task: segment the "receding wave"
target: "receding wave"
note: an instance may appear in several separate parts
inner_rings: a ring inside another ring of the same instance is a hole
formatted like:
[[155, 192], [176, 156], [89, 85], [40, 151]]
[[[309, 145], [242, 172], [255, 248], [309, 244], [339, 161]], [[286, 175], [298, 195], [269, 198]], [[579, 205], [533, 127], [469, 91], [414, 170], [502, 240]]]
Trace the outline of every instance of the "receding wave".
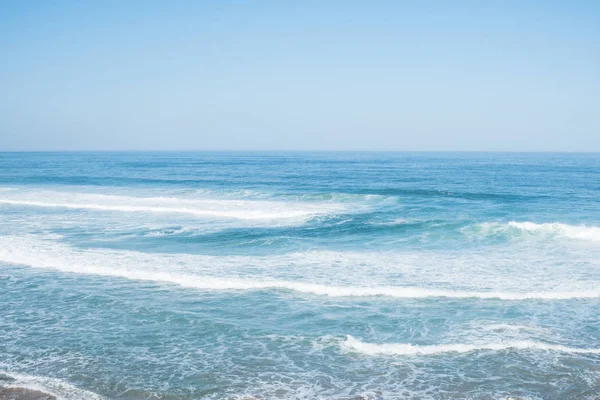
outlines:
[[300, 211], [276, 212], [238, 211], [229, 211], [207, 210], [188, 208], [162, 207], [123, 205], [118, 206], [97, 204], [52, 203], [48, 202], [13, 200], [0, 200], [0, 203], [5, 204], [21, 205], [39, 207], [48, 207], [78, 209], [85, 209], [111, 211], [136, 212], [171, 213], [180, 213], [201, 216], [207, 216], [226, 217], [240, 219], [266, 219], [289, 218], [301, 217], [311, 214], [309, 213]]
[[35, 207], [57, 208], [125, 212], [167, 213], [185, 214], [194, 216], [238, 219], [243, 220], [305, 220], [312, 217], [332, 213], [341, 212], [345, 209], [340, 204], [314, 203], [310, 204], [279, 201], [257, 200], [207, 199], [186, 199], [167, 197], [141, 197], [79, 193], [34, 191], [30, 193], [17, 193], [0, 199], [0, 204]]
[[257, 265], [263, 262], [264, 258], [255, 259], [242, 257], [232, 258], [219, 266], [214, 267], [221, 257], [183, 255], [164, 257], [157, 255], [127, 251], [77, 250], [53, 241], [6, 236], [1, 238], [3, 245], [0, 249], [0, 262], [24, 265], [37, 268], [58, 270], [64, 272], [124, 278], [132, 280], [160, 282], [178, 285], [182, 287], [206, 290], [285, 290], [316, 295], [335, 297], [370, 297], [381, 296], [411, 299], [431, 298], [520, 300], [561, 300], [595, 298], [600, 298], [600, 290], [557, 291], [545, 292], [475, 291], [451, 290], [405, 286], [343, 286], [288, 280], [230, 275], [231, 276], [214, 276], [210, 273], [215, 270], [227, 271], [229, 265], [235, 266], [240, 263], [251, 263]]
[[403, 343], [399, 343], [377, 344], [364, 342], [349, 335], [342, 344], [343, 348], [368, 355], [434, 355], [446, 353], [465, 353], [477, 351], [496, 351], [519, 350], [529, 350], [546, 351], [576, 354], [600, 354], [600, 348], [585, 349], [532, 341], [516, 341], [481, 344], [456, 344], [426, 345], [422, 346]]
[[0, 372], [2, 376], [1, 386], [9, 388], [21, 388], [43, 392], [53, 396], [60, 400], [79, 400], [83, 399], [90, 400], [103, 400], [103, 397], [95, 393], [82, 389], [76, 387], [61, 380], [53, 378], [29, 375], [10, 372]]
[[479, 233], [487, 236], [501, 234], [526, 234], [544, 236], [549, 236], [562, 237], [572, 239], [583, 240], [596, 242], [600, 241], [600, 227], [581, 225], [572, 225], [561, 223], [542, 223], [540, 224], [526, 221], [522, 222], [513, 221], [506, 223], [482, 223], [477, 226]]

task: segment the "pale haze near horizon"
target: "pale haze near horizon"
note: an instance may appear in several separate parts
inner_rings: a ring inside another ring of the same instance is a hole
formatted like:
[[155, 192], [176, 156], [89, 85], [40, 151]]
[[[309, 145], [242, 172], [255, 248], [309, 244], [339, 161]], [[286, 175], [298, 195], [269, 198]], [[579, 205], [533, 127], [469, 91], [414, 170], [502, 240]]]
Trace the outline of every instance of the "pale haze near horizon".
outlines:
[[341, 2], [209, 2], [25, 1], [0, 3], [0, 88], [0, 150], [315, 150], [472, 151], [600, 151], [600, 2], [511, 1], [501, 2]]

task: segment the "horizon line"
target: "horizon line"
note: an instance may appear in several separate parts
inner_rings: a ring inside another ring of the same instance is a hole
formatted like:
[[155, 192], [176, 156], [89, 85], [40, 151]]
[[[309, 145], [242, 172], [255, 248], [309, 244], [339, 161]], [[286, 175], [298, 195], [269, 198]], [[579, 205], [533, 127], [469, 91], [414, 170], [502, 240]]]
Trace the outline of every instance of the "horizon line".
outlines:
[[482, 153], [525, 154], [599, 154], [600, 150], [585, 151], [575, 150], [473, 150], [356, 150], [322, 149], [300, 149], [296, 150], [286, 149], [24, 149], [10, 150], [0, 149], [0, 153]]

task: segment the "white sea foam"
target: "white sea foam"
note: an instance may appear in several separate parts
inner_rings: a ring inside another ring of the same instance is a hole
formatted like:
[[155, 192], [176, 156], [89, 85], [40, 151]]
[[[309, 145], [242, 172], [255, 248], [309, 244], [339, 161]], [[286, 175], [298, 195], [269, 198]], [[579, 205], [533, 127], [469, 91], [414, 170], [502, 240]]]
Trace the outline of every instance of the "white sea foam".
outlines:
[[176, 235], [193, 232], [195, 231], [191, 228], [185, 227], [181, 228], [173, 229], [158, 229], [152, 230], [143, 235], [146, 237], [162, 237], [167, 236]]
[[548, 333], [548, 329], [533, 325], [524, 325], [505, 323], [496, 323], [494, 324], [484, 325], [478, 324], [476, 325], [476, 329], [485, 332], [499, 332], [517, 334], [523, 332], [532, 332], [538, 334], [542, 333], [543, 334]]
[[92, 392], [78, 388], [61, 380], [53, 378], [29, 375], [10, 372], [0, 372], [2, 374], [12, 378], [6, 382], [2, 382], [2, 386], [12, 388], [22, 388], [39, 391], [53, 395], [59, 400], [103, 400], [103, 397]]
[[538, 224], [530, 222], [515, 222], [513, 221], [508, 223], [509, 226], [515, 228], [528, 232], [561, 235], [573, 239], [577, 239], [595, 241], [600, 241], [600, 227], [582, 225], [578, 226], [559, 223], [548, 223]]
[[500, 233], [505, 234], [509, 234], [515, 231], [522, 233], [534, 235], [563, 237], [565, 238], [589, 241], [600, 242], [600, 227], [581, 225], [572, 225], [561, 223], [541, 223], [541, 224], [525, 221], [521, 222], [513, 221], [506, 223], [482, 223], [477, 226], [483, 234], [487, 235]]
[[[0, 204], [6, 204], [27, 206], [42, 207], [76, 209], [100, 210], [107, 211], [164, 213], [179, 213], [197, 216], [205, 216], [220, 217], [251, 220], [266, 219], [289, 219], [307, 217], [320, 214], [314, 210], [274, 210], [270, 211], [256, 210], [242, 210], [236, 211], [232, 209], [240, 204], [222, 204], [231, 200], [222, 200], [220, 204], [233, 210], [225, 210], [209, 209], [208, 207], [216, 205], [215, 202], [207, 202], [204, 204], [208, 208], [176, 207], [165, 207], [133, 205], [87, 204], [46, 202], [22, 200], [10, 200], [0, 199]], [[265, 205], [266, 210], [269, 205]]]
[[309, 203], [262, 200], [253, 200], [213, 199], [165, 197], [142, 197], [38, 190], [8, 192], [0, 198], [0, 204], [33, 207], [56, 208], [121, 212], [166, 213], [184, 214], [199, 217], [227, 218], [243, 220], [305, 220], [316, 216], [342, 212], [346, 209], [340, 204], [334, 203]]
[[420, 222], [420, 221], [415, 220], [411, 220], [403, 218], [396, 218], [396, 219], [389, 221], [376, 221], [370, 222], [371, 225], [382, 226], [389, 226], [406, 225], [408, 224]]
[[[85, 250], [78, 249], [50, 240], [43, 240], [33, 236], [2, 236], [0, 240], [0, 261], [8, 263], [25, 265], [36, 268], [52, 269], [65, 272], [124, 278], [134, 280], [160, 282], [174, 284], [184, 287], [208, 290], [287, 290], [310, 294], [335, 297], [363, 297], [384, 296], [396, 298], [444, 298], [465, 299], [469, 298], [511, 300], [562, 300], [592, 298], [600, 298], [600, 289], [587, 290], [519, 292], [505, 291], [474, 291], [452, 290], [406, 286], [361, 286], [314, 283], [285, 279], [275, 279], [257, 272], [264, 263], [270, 263], [271, 267], [267, 267], [267, 273], [279, 264], [293, 264], [295, 269], [299, 268], [298, 262], [313, 262], [319, 269], [331, 262], [331, 259], [319, 260], [317, 254], [301, 254], [270, 257], [219, 257], [215, 256], [150, 254], [130, 251], [93, 249]], [[243, 274], [238, 269], [240, 265], [252, 268]]]
[[370, 355], [434, 355], [446, 353], [466, 353], [476, 351], [534, 350], [578, 354], [600, 354], [600, 348], [585, 349], [532, 341], [519, 341], [501, 342], [481, 344], [454, 344], [428, 345], [422, 346], [403, 343], [395, 343], [381, 344], [367, 343], [348, 335], [346, 339], [341, 345], [344, 349]]

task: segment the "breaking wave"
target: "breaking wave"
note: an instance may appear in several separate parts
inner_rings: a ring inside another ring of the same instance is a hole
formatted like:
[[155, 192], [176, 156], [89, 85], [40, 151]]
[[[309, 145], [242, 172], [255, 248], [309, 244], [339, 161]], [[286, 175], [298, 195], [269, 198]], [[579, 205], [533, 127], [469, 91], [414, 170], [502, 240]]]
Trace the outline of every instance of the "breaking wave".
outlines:
[[364, 342], [349, 335], [341, 345], [344, 349], [370, 355], [434, 355], [446, 353], [465, 353], [479, 351], [531, 350], [546, 351], [576, 354], [600, 354], [600, 348], [588, 349], [569, 347], [565, 346], [532, 341], [516, 341], [481, 344], [458, 344], [426, 345], [422, 346], [403, 343], [377, 344]]
[[[48, 240], [3, 236], [0, 251], [0, 261], [8, 263], [72, 273], [115, 277], [143, 281], [151, 281], [178, 285], [182, 287], [206, 290], [288, 290], [303, 293], [334, 297], [366, 297], [383, 296], [395, 298], [432, 298], [522, 300], [561, 300], [595, 298], [600, 298], [600, 290], [545, 291], [525, 292], [497, 291], [473, 291], [451, 290], [405, 286], [342, 286], [263, 277], [250, 278], [233, 273], [227, 269], [239, 264], [259, 265], [266, 259], [250, 257], [236, 257], [226, 258], [211, 256], [173, 255], [169, 256], [128, 251], [79, 250]], [[213, 276], [215, 270], [229, 272], [228, 276]], [[278, 262], [287, 263], [289, 259], [281, 258]], [[291, 260], [300, 260], [296, 257]]]
[[23, 192], [12, 193], [0, 199], [0, 204], [21, 206], [123, 212], [167, 213], [184, 214], [201, 217], [229, 218], [243, 220], [306, 220], [312, 217], [342, 212], [346, 209], [341, 204], [321, 203], [308, 203], [261, 200], [203, 199], [196, 199], [165, 197], [141, 197], [79, 193], [43, 191]]
[[538, 224], [530, 222], [513, 222], [515, 221], [507, 223], [509, 227], [516, 228], [526, 232], [536, 233], [561, 235], [573, 239], [577, 239], [595, 241], [600, 241], [600, 227], [582, 225], [577, 226], [559, 223], [548, 223]]
[[1, 386], [9, 388], [20, 388], [38, 391], [49, 394], [55, 397], [59, 400], [79, 400], [83, 399], [90, 400], [104, 400], [104, 397], [92, 392], [78, 388], [61, 380], [53, 378], [29, 375], [10, 372], [0, 372], [2, 379]]
[[540, 224], [526, 221], [522, 222], [511, 221], [507, 223], [483, 223], [476, 226], [477, 232], [487, 236], [501, 234], [524, 234], [544, 236], [550, 236], [563, 237], [571, 239], [600, 242], [600, 227], [581, 225], [572, 225], [560, 223], [542, 223]]

